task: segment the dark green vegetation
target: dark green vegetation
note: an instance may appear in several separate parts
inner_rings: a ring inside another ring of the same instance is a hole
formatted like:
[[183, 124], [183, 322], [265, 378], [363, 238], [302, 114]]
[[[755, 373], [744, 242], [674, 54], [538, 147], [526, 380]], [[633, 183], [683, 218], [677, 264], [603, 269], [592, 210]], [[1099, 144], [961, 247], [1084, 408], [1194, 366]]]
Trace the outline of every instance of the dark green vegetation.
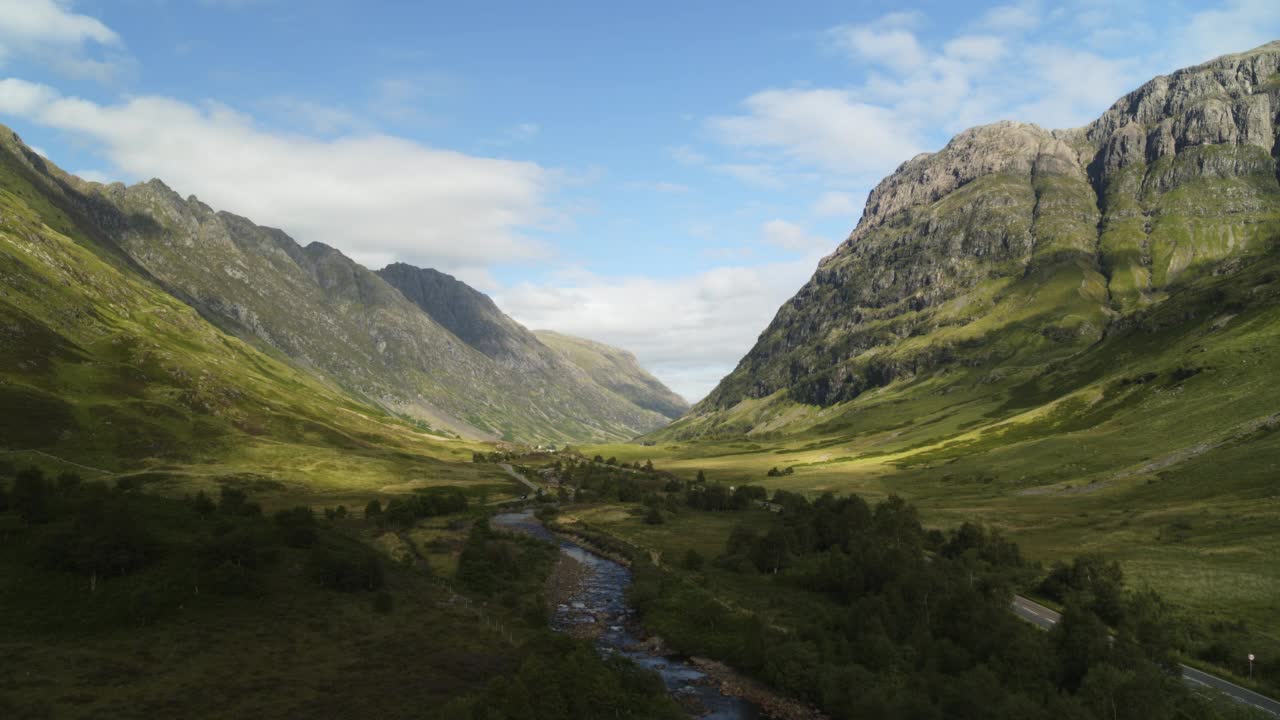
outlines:
[[[1017, 546], [999, 533], [968, 523], [948, 533], [924, 529], [913, 507], [895, 496], [872, 506], [857, 497], [822, 496], [812, 503], [793, 493], [778, 492], [770, 500], [780, 513], [744, 510], [680, 511], [678, 529], [641, 529], [638, 509], [620, 524], [608, 508], [571, 508], [558, 520], [566, 528], [628, 553], [634, 560], [633, 598], [647, 628], [681, 652], [719, 659], [790, 696], [812, 702], [836, 718], [1203, 718], [1250, 717], [1249, 713], [1220, 698], [1191, 691], [1179, 680], [1176, 659], [1188, 632], [1156, 592], [1127, 590], [1118, 567], [1089, 556], [1050, 571], [1042, 580], [1065, 604], [1064, 621], [1047, 634], [1018, 619], [1008, 608], [1015, 589], [1038, 583], [1044, 574], [1023, 559]], [[705, 544], [687, 530], [711, 524], [722, 528], [720, 547], [709, 562], [696, 547]], [[686, 504], [709, 491], [692, 484], [680, 491]], [[651, 557], [674, 559], [655, 565]]]
[[[0, 483], [0, 714], [7, 718], [80, 717], [419, 717], [437, 710], [442, 717], [491, 717], [495, 707], [510, 718], [587, 717], [581, 703], [590, 702], [618, 717], [674, 717], [673, 707], [658, 679], [622, 663], [601, 660], [587, 644], [550, 635], [539, 592], [556, 552], [533, 540], [493, 535], [481, 515], [462, 547], [459, 578], [427, 577], [376, 552], [366, 540], [374, 522], [345, 518], [322, 519], [303, 506], [266, 515], [257, 503], [237, 489], [179, 500], [148, 495], [125, 483], [111, 487], [70, 474], [48, 479], [37, 470], [25, 470]], [[457, 496], [446, 492], [416, 508], [449, 512], [454, 521], [468, 522], [475, 515], [444, 510]], [[574, 708], [570, 714], [546, 715], [554, 707]]]
[[732, 374], [685, 418], [635, 444], [586, 448], [628, 462], [651, 460], [687, 479], [700, 470], [728, 486], [751, 482], [814, 496], [828, 490], [879, 499], [895, 493], [917, 505], [927, 524], [946, 528], [977, 520], [1015, 539], [1028, 557], [1048, 563], [1088, 552], [1118, 561], [1136, 585], [1155, 588], [1184, 613], [1231, 636], [1230, 669], [1240, 674], [1245, 653], [1280, 659], [1280, 420], [1280, 175], [1275, 107], [1280, 106], [1280, 43], [1152, 80], [1082, 130], [1052, 131], [1008, 122], [963, 132], [941, 151], [911, 159], [873, 191], [859, 227], [785, 306]]

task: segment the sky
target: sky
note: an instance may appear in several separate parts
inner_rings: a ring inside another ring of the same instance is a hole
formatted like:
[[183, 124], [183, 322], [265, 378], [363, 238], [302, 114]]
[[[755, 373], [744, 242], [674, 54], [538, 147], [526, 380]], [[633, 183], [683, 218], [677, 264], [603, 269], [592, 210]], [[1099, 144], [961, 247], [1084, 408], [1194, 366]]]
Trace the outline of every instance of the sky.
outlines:
[[157, 177], [182, 194], [288, 232], [302, 244], [323, 241], [374, 270], [396, 260], [447, 271], [490, 294], [503, 309], [530, 328], [549, 328], [625, 347], [659, 378], [693, 402], [704, 396], [747, 352], [781, 306], [855, 227], [870, 188], [915, 153], [940, 149], [958, 130], [1012, 118], [1054, 128], [1081, 126], [1150, 77], [1280, 38], [1280, 4], [1273, 0], [966, 3], [787, 2], [416, 2], [393, 0], [0, 0], [0, 120], [62, 168], [91, 180], [135, 182]]

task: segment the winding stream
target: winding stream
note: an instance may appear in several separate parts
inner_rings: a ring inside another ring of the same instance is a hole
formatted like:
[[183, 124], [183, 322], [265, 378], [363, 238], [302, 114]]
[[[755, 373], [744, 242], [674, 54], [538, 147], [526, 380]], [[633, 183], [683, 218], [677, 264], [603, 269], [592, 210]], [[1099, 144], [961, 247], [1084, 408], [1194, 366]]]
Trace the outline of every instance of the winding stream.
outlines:
[[561, 551], [582, 564], [586, 574], [582, 584], [568, 602], [554, 609], [550, 622], [552, 628], [560, 632], [585, 623], [607, 623], [594, 641], [601, 653], [617, 654], [630, 659], [638, 665], [656, 672], [661, 676], [668, 690], [683, 706], [701, 708], [700, 716], [712, 720], [753, 720], [763, 717], [755, 706], [740, 698], [723, 694], [701, 671], [683, 660], [661, 656], [646, 649], [631, 628], [634, 624], [633, 611], [626, 603], [625, 591], [631, 580], [631, 572], [620, 564], [595, 554], [576, 544], [553, 535], [528, 511], [495, 515], [491, 521], [494, 527], [525, 533], [557, 545]]

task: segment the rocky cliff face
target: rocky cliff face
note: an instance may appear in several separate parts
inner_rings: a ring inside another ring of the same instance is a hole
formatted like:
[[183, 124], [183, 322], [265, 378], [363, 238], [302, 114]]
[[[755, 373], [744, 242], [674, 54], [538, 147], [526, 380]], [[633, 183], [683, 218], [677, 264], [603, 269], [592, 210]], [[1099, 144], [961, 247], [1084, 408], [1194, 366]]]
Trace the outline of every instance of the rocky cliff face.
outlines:
[[1280, 236], [1277, 127], [1280, 108], [1280, 42], [1151, 80], [1084, 128], [1056, 132], [1023, 123], [1003, 122], [962, 132], [940, 151], [914, 157], [878, 185], [868, 198], [863, 217], [848, 239], [821, 262], [812, 279], [786, 304], [739, 365], [694, 412], [703, 415], [784, 390], [792, 400], [826, 407], [899, 379], [917, 378], [955, 366], [1024, 366], [1049, 363], [1082, 351], [1199, 276], [1232, 272]]
[[489, 297], [447, 274], [431, 269], [418, 268], [402, 263], [395, 263], [376, 272], [379, 276], [402, 293], [408, 299], [460, 339], [491, 358], [502, 360], [518, 360], [531, 354], [540, 355], [539, 343], [532, 333], [503, 313]]
[[403, 266], [388, 268], [383, 274], [405, 286], [405, 292], [323, 243], [302, 246], [280, 230], [258, 226], [245, 218], [212, 209], [194, 197], [182, 198], [157, 179], [132, 186], [91, 184], [63, 173], [28, 150], [7, 131], [3, 150], [28, 171], [41, 191], [78, 211], [82, 232], [96, 237], [95, 248], [127, 271], [142, 275], [193, 307], [216, 325], [289, 358], [332, 386], [392, 410], [471, 437], [569, 441], [626, 439], [666, 424], [667, 417], [634, 404], [595, 383], [583, 370], [565, 361], [495, 307], [488, 298], [443, 274]]

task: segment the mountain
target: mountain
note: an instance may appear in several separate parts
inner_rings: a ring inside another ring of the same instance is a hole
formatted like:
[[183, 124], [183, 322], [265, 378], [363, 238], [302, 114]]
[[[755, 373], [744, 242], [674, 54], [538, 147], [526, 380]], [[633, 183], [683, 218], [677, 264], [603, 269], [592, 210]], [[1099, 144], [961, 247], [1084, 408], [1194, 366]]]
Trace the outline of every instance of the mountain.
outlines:
[[[1235, 339], [1262, 347], [1272, 331], [1280, 215], [1277, 130], [1280, 107], [1280, 41], [1156, 78], [1124, 97], [1085, 128], [1052, 131], [1024, 123], [1002, 122], [961, 132], [940, 151], [909, 159], [870, 193], [862, 218], [847, 240], [821, 262], [813, 277], [782, 308], [735, 370], [681, 422], [661, 434], [666, 437], [800, 432], [820, 426], [838, 435], [842, 423], [860, 424], [858, 407], [876, 403], [892, 390], [900, 415], [911, 416], [911, 402], [935, 408], [939, 393], [973, 391], [998, 405], [969, 427], [991, 424], [1033, 407], [1045, 407], [1090, 385], [1109, 387], [1118, 397], [1086, 402], [1098, 423], [1152, 389], [1137, 381], [1123, 387], [1105, 384], [1149, 374], [1210, 371], [1224, 383], [1240, 359], [1217, 356]], [[1236, 409], [1232, 419], [1244, 424], [1266, 415], [1256, 396]], [[1187, 396], [1188, 412], [1207, 410]], [[1165, 335], [1165, 345], [1152, 348], [1150, 340]], [[1195, 350], [1179, 348], [1175, 335]]]
[[20, 197], [35, 204], [40, 220], [54, 223], [56, 213], [77, 218], [77, 237], [124, 273], [157, 286], [194, 308], [204, 319], [264, 351], [305, 370], [317, 380], [359, 401], [468, 437], [536, 441], [620, 440], [661, 427], [667, 417], [636, 405], [596, 384], [586, 373], [563, 360], [499, 310], [485, 296], [446, 276], [419, 270], [418, 282], [403, 293], [383, 278], [405, 278], [408, 266], [391, 266], [379, 276], [332, 248], [318, 243], [302, 246], [280, 230], [258, 226], [245, 218], [212, 209], [194, 197], [182, 198], [157, 179], [131, 186], [85, 182], [64, 173], [24, 146], [11, 132], [3, 131], [5, 159], [26, 178], [30, 194]]
[[572, 382], [577, 398], [595, 408], [612, 408], [615, 413], [642, 412], [642, 422], [658, 426], [678, 417], [688, 408], [688, 404], [645, 370], [630, 352], [601, 343], [543, 330], [531, 332], [501, 311], [488, 296], [444, 273], [397, 263], [377, 271], [379, 275], [424, 312], [465, 342], [500, 364], [525, 376], [542, 376], [549, 381]]
[[502, 361], [516, 361], [528, 355], [542, 355], [545, 350], [534, 335], [502, 312], [489, 297], [447, 274], [431, 269], [424, 269], [401, 263], [396, 263], [379, 270], [377, 274], [438, 323], [464, 342], [491, 358]]
[[857, 227], [778, 313], [734, 371], [684, 417], [617, 456], [732, 485], [756, 482], [787, 490], [901, 496], [935, 528], [976, 521], [1015, 539], [1028, 557], [1049, 563], [1090, 552], [1119, 562], [1136, 587], [1153, 587], [1198, 623], [1238, 629], [1239, 654], [1280, 649], [1276, 594], [1280, 590], [1277, 473], [1280, 469], [1280, 146], [1280, 42], [1152, 79], [1083, 128], [1056, 132], [1009, 121], [961, 132], [940, 151], [909, 159], [872, 191]]
[[115, 207], [97, 197], [79, 194], [77, 180], [61, 175], [7, 131], [0, 138], [0, 405], [0, 474], [32, 462], [72, 470], [92, 479], [127, 473], [139, 482], [180, 483], [183, 490], [216, 489], [215, 483], [269, 481], [274, 489], [320, 491], [339, 479], [345, 487], [382, 488], [395, 479], [480, 474], [467, 466], [472, 447], [434, 435], [359, 401], [281, 355], [227, 333], [202, 317], [191, 305], [170, 294], [101, 230], [127, 222]]
[[548, 330], [536, 330], [535, 334], [539, 340], [585, 371], [600, 385], [627, 399], [636, 405], [659, 413], [673, 420], [684, 414], [689, 408], [687, 401], [669, 389], [644, 369], [632, 353], [597, 342], [561, 334]]

